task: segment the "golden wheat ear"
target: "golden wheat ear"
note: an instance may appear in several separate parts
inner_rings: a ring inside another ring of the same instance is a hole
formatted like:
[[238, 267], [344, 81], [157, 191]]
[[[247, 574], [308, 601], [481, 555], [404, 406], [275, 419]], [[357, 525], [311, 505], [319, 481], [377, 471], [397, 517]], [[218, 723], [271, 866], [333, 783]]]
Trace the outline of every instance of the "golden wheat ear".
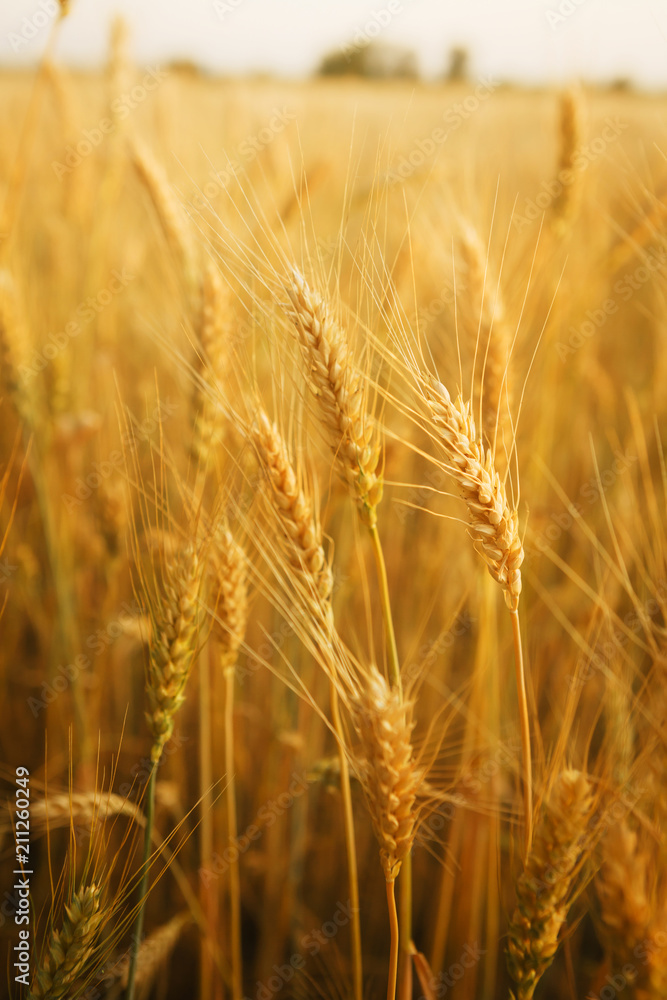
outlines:
[[513, 996], [518, 1000], [531, 1000], [538, 982], [552, 962], [558, 947], [560, 931], [565, 923], [572, 896], [579, 864], [593, 809], [591, 786], [585, 775], [575, 770], [565, 770], [558, 775], [543, 808], [530, 851], [516, 889], [518, 905], [510, 922], [506, 955], [508, 970], [516, 985]]
[[271, 421], [264, 410], [259, 410], [252, 429], [252, 434], [260, 462], [270, 484], [273, 507], [284, 533], [288, 560], [297, 578], [308, 594], [313, 596], [320, 611], [328, 620], [330, 616], [330, 604], [333, 587], [333, 576], [324, 552], [321, 529], [315, 518], [312, 505], [299, 483], [296, 471], [290, 459], [286, 444], [275, 422]]
[[375, 666], [370, 666], [366, 684], [352, 704], [352, 719], [360, 741], [361, 756], [357, 766], [380, 849], [381, 864], [387, 881], [394, 882], [405, 858], [411, 850], [416, 831], [417, 819], [416, 801], [420, 780], [412, 745], [412, 733], [414, 726], [411, 703], [402, 700], [400, 692], [389, 684]]
[[435, 377], [420, 380], [420, 387], [428, 408], [434, 432], [446, 458], [448, 471], [455, 480], [468, 509], [470, 530], [476, 547], [492, 576], [502, 587], [508, 607], [514, 612], [518, 607], [521, 590], [521, 566], [524, 556], [523, 546], [519, 536], [517, 511], [510, 509], [505, 486], [494, 464], [492, 455], [478, 439], [470, 404], [459, 398], [454, 405], [446, 387]]
[[28, 1000], [62, 1000], [73, 995], [73, 988], [94, 959], [94, 945], [99, 931], [105, 919], [106, 913], [103, 903], [101, 887], [91, 884], [73, 893], [69, 904], [65, 908], [65, 916], [61, 928], [51, 932], [44, 954], [36, 970], [33, 984], [28, 994]]
[[378, 433], [372, 417], [368, 414], [366, 381], [355, 363], [346, 337], [331, 308], [319, 292], [311, 288], [298, 269], [293, 268], [286, 291], [289, 297], [288, 314], [295, 326], [306, 366], [306, 376], [317, 400], [317, 411], [326, 436], [336, 458], [339, 471], [357, 502], [362, 521], [373, 527], [377, 520], [376, 508], [381, 499], [383, 486], [382, 479], [377, 471], [381, 451]]
[[147, 682], [148, 710], [146, 717], [153, 739], [151, 758], [154, 763], [159, 761], [164, 747], [173, 733], [175, 715], [185, 700], [185, 689], [195, 656], [200, 622], [200, 594], [202, 579], [202, 565], [194, 545], [189, 545], [173, 560], [169, 560], [165, 568], [165, 590], [154, 614], [152, 635], [150, 644]]

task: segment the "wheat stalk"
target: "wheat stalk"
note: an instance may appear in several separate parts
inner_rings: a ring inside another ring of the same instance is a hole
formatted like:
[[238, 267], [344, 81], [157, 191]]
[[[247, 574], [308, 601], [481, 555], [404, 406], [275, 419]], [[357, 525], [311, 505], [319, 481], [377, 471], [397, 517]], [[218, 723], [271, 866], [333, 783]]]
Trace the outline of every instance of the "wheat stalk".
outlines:
[[382, 477], [376, 474], [381, 451], [373, 421], [366, 411], [366, 394], [362, 375], [355, 365], [346, 337], [322, 296], [310, 287], [301, 273], [294, 267], [287, 289], [290, 302], [289, 314], [295, 325], [306, 363], [308, 381], [317, 398], [319, 415], [342, 476], [356, 499], [362, 520], [371, 527], [377, 523], [376, 509], [382, 495]]
[[517, 907], [510, 922], [508, 934], [507, 957], [508, 970], [516, 985], [515, 1000], [531, 1000], [538, 981], [552, 962], [558, 947], [559, 934], [565, 922], [570, 904], [583, 843], [592, 811], [591, 786], [585, 775], [575, 770], [565, 770], [558, 774], [542, 812], [524, 868], [517, 882]]
[[97, 934], [105, 918], [105, 912], [102, 906], [102, 888], [92, 884], [73, 893], [70, 903], [65, 908], [65, 919], [60, 930], [52, 930], [44, 956], [36, 970], [34, 982], [28, 994], [29, 1000], [60, 1000], [72, 995], [71, 991], [76, 981], [81, 975], [90, 959]]

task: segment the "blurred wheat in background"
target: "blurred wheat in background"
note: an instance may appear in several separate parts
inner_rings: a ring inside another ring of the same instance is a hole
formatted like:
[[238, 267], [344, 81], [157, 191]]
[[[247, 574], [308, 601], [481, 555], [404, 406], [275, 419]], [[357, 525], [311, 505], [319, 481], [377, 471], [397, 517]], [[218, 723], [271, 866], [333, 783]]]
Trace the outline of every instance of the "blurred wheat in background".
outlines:
[[[80, 74], [45, 57], [35, 72], [0, 73], [3, 142], [0, 151], [0, 624], [2, 781], [0, 931], [8, 955], [1, 994], [16, 997], [371, 998], [667, 998], [667, 477], [663, 441], [667, 404], [667, 258], [664, 99], [596, 87], [522, 90], [493, 80], [467, 82], [465, 52], [454, 52], [448, 82], [419, 83], [409, 59], [387, 68], [374, 48], [358, 42], [323, 62], [319, 77], [303, 84], [259, 78], [215, 79], [184, 65], [143, 69], [130, 62], [125, 25], [115, 23], [105, 72]], [[29, 852], [17, 853], [16, 775], [29, 773]], [[29, 941], [27, 978], [15, 982], [19, 925]], [[16, 887], [29, 874], [30, 915]], [[61, 2], [50, 31], [72, 15]]]

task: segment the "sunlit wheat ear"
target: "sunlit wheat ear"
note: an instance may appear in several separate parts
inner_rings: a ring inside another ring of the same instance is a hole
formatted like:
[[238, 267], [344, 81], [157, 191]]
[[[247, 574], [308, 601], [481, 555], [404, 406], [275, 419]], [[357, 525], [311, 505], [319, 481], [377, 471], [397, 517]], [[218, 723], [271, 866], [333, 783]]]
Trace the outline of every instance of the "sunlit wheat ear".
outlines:
[[105, 919], [106, 911], [102, 904], [102, 888], [92, 884], [74, 893], [70, 902], [65, 908], [65, 918], [61, 928], [51, 932], [44, 954], [36, 970], [33, 985], [28, 994], [29, 1000], [60, 1000], [74, 995], [73, 989], [77, 981], [86, 970], [86, 964], [90, 962], [94, 955], [93, 949], [97, 935]]
[[212, 540], [209, 569], [212, 579], [214, 606], [213, 630], [219, 643], [221, 660], [223, 667], [232, 667], [236, 661], [239, 651], [244, 639], [248, 617], [247, 566], [246, 555], [242, 547], [236, 542], [228, 528], [219, 526]]
[[199, 337], [203, 354], [203, 358], [193, 392], [193, 428], [192, 455], [201, 469], [206, 467], [211, 450], [221, 438], [224, 424], [224, 412], [216, 398], [216, 385], [223, 383], [228, 372], [230, 358], [229, 347], [232, 320], [232, 301], [230, 289], [223, 284], [218, 269], [210, 262], [206, 263], [202, 281], [201, 310], [199, 328]]
[[593, 808], [591, 786], [585, 775], [575, 770], [565, 770], [558, 775], [548, 798], [543, 804], [542, 812], [523, 871], [518, 880], [516, 891], [518, 904], [508, 929], [507, 962], [509, 972], [516, 985], [514, 996], [518, 1000], [530, 1000], [541, 977], [552, 962], [558, 947], [559, 934], [565, 922], [575, 886], [577, 871]]
[[561, 95], [559, 106], [559, 156], [557, 177], [560, 189], [552, 204], [553, 222], [554, 230], [559, 234], [565, 232], [576, 216], [581, 202], [583, 172], [575, 170], [575, 160], [582, 143], [582, 119], [581, 102], [574, 90], [568, 90]]
[[380, 858], [386, 881], [391, 882], [396, 879], [404, 859], [411, 849], [417, 828], [417, 815], [416, 802], [420, 779], [411, 742], [414, 725], [412, 720], [411, 703], [402, 701], [400, 691], [390, 686], [375, 666], [370, 666], [364, 688], [351, 705], [353, 723], [360, 740], [361, 759], [355, 765], [362, 783], [376, 836], [380, 847]]
[[165, 236], [178, 262], [182, 266], [186, 290], [194, 301], [196, 297], [197, 279], [196, 252], [189, 221], [181, 204], [174, 192], [162, 167], [142, 144], [135, 143], [132, 150], [134, 166], [140, 179], [148, 193]]
[[[497, 440], [509, 447], [511, 436], [510, 412], [511, 408], [508, 379], [508, 366], [511, 344], [511, 338], [497, 276], [493, 274], [488, 264], [487, 254], [477, 231], [471, 223], [464, 221], [461, 226], [458, 245], [465, 268], [465, 294], [459, 297], [459, 316], [468, 324], [467, 336], [472, 345], [477, 341], [483, 367], [482, 402], [483, 429], [487, 440], [491, 445]], [[504, 451], [496, 448], [496, 456], [501, 457]]]
[[454, 405], [445, 386], [436, 379], [426, 377], [419, 382], [423, 397], [427, 404], [433, 431], [446, 457], [448, 470], [457, 483], [461, 494], [468, 507], [470, 530], [477, 550], [482, 557], [492, 576], [502, 587], [508, 607], [512, 610], [518, 609], [521, 586], [521, 565], [525, 554], [519, 537], [517, 512], [510, 509], [504, 485], [493, 462], [493, 456], [477, 439], [476, 427], [469, 403], [464, 403], [460, 397]]
[[367, 384], [361, 372], [356, 366], [344, 332], [321, 295], [310, 287], [301, 273], [294, 267], [287, 289], [290, 303], [288, 313], [295, 326], [307, 368], [306, 377], [317, 399], [317, 409], [329, 443], [336, 457], [339, 470], [356, 499], [362, 520], [372, 527], [377, 521], [376, 508], [382, 497], [382, 478], [377, 473], [381, 449], [376, 426], [367, 409]]
[[288, 558], [306, 592], [316, 595], [318, 605], [329, 621], [331, 613], [330, 604], [333, 586], [333, 577], [323, 549], [321, 529], [314, 516], [312, 506], [301, 488], [283, 439], [276, 424], [271, 422], [265, 411], [259, 410], [253, 429], [253, 436], [262, 466], [270, 482], [272, 502], [286, 537]]
[[157, 607], [153, 612], [153, 624], [149, 655], [147, 686], [149, 709], [146, 716], [153, 738], [151, 758], [154, 763], [159, 761], [164, 747], [173, 733], [175, 715], [185, 700], [185, 689], [196, 651], [200, 622], [200, 594], [202, 578], [202, 565], [194, 546], [189, 545], [174, 558], [166, 562], [164, 573], [164, 592]]

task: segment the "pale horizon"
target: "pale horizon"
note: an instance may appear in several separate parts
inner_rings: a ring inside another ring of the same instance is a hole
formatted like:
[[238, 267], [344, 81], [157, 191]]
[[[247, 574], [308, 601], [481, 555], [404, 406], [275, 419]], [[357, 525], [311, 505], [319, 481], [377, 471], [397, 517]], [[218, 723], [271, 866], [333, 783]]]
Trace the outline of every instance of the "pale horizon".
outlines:
[[[641, 88], [667, 88], [667, 5], [644, 0], [536, 0], [511, 0], [501, 6], [492, 0], [472, 0], [452, 11], [435, 0], [380, 0], [376, 2], [317, 0], [195, 0], [186, 7], [177, 0], [146, 0], [138, 7], [129, 0], [72, 0], [71, 12], [60, 27], [54, 55], [66, 64], [82, 68], [98, 68], [106, 58], [110, 25], [116, 13], [123, 16], [131, 29], [131, 52], [137, 62], [145, 64], [187, 60], [210, 72], [234, 74], [263, 72], [286, 77], [306, 77], [314, 71], [325, 54], [356, 39], [377, 40], [407, 46], [416, 52], [422, 77], [432, 79], [444, 75], [449, 50], [458, 45], [468, 49], [471, 73], [477, 77], [486, 74], [523, 85], [560, 84], [575, 79], [606, 85], [622, 78]], [[6, 67], [35, 65], [44, 53], [53, 24], [56, 0], [14, 0], [0, 11], [0, 64]]]

